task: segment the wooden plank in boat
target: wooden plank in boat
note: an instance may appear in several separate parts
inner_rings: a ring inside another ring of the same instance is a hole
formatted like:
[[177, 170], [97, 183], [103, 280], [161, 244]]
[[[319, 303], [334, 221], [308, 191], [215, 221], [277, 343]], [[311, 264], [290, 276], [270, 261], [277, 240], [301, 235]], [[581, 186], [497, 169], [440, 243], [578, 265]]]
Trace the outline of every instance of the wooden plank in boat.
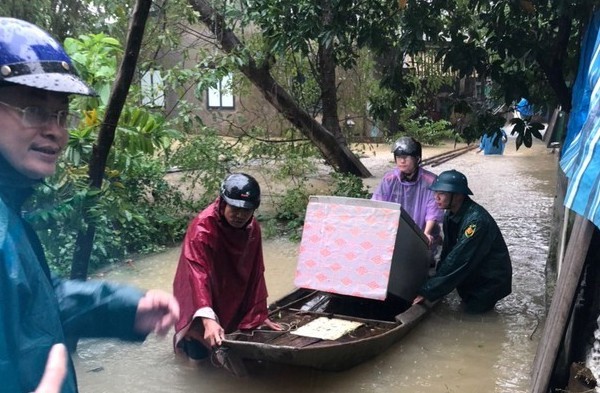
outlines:
[[302, 348], [323, 340], [316, 338], [304, 337], [290, 334], [288, 331], [286, 334], [280, 336], [273, 340], [269, 342], [269, 345], [280, 346], [286, 346], [298, 348]]

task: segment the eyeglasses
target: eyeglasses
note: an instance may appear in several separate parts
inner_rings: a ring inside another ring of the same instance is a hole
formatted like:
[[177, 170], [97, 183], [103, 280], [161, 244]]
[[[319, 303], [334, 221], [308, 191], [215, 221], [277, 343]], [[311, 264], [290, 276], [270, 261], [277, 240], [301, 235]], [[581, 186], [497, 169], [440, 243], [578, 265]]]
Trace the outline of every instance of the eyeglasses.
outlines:
[[75, 127], [78, 123], [80, 119], [76, 116], [70, 114], [68, 110], [63, 110], [52, 112], [42, 107], [36, 106], [30, 106], [23, 108], [16, 107], [1, 101], [0, 104], [8, 108], [21, 113], [21, 120], [24, 127], [39, 127], [47, 125], [51, 122], [53, 118], [56, 118], [56, 124], [62, 128], [68, 128]]

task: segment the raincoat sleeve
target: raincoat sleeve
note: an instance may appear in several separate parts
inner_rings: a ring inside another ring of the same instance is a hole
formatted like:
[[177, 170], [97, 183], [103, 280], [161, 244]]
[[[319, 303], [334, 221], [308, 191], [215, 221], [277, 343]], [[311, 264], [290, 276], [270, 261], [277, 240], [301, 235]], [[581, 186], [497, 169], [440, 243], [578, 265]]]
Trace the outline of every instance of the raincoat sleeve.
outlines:
[[377, 187], [370, 200], [385, 201], [389, 201], [392, 191], [392, 182], [390, 178], [390, 173], [386, 173]]
[[[439, 268], [435, 275], [427, 280], [418, 293], [430, 301], [436, 300], [448, 294], [463, 282], [469, 275], [482, 261], [484, 257], [490, 250], [493, 243], [487, 220], [479, 217], [469, 220], [464, 220], [459, 232], [459, 237], [456, 244], [447, 254], [440, 263]], [[473, 233], [469, 232], [474, 228]]]
[[438, 207], [434, 197], [434, 193], [430, 191], [430, 196], [427, 200], [426, 205], [426, 213], [425, 217], [426, 221], [434, 221], [438, 223], [442, 223], [444, 218], [444, 211]]
[[[260, 248], [259, 254], [256, 259], [259, 263], [258, 268], [254, 270], [255, 276], [253, 280], [255, 284], [251, 288], [249, 295], [250, 302], [249, 303], [250, 307], [242, 319], [239, 325], [239, 329], [251, 329], [259, 326], [268, 318], [267, 299], [267, 289], [264, 274], [265, 269], [262, 252], [262, 248]], [[258, 241], [261, 242], [260, 235], [260, 231]]]
[[[43, 373], [48, 353], [53, 344], [81, 337], [111, 337], [134, 340], [145, 338], [133, 332], [137, 304], [142, 294], [129, 287], [106, 283], [63, 280], [52, 277], [45, 261], [40, 242], [35, 234], [19, 215], [3, 206], [0, 198], [0, 379], [2, 392], [29, 392], [35, 389]], [[69, 361], [68, 372], [61, 392], [77, 392], [73, 366]]]
[[264, 323], [268, 316], [267, 308], [266, 299], [262, 299], [257, 301], [246, 314], [242, 320], [239, 325], [239, 329], [244, 330], [252, 329], [257, 327]]
[[[182, 244], [182, 248], [173, 284], [173, 292], [178, 301], [180, 306], [181, 316], [180, 320], [176, 323], [176, 331], [178, 335], [181, 332], [185, 333], [190, 326], [194, 318], [212, 315], [216, 321], [220, 320], [215, 315], [212, 299], [210, 277], [209, 252], [209, 244], [207, 239], [199, 233], [206, 231], [209, 234], [210, 230], [202, 225], [191, 225]], [[199, 310], [206, 311], [213, 311], [208, 313], [199, 313]]]
[[189, 269], [189, 288], [191, 292], [190, 295], [194, 309], [192, 313], [199, 309], [206, 307], [213, 308], [211, 283], [209, 278], [211, 257], [209, 254], [209, 246], [202, 236], [194, 236], [191, 240], [184, 245], [184, 257]]
[[135, 317], [138, 303], [144, 294], [134, 287], [99, 281], [65, 280], [53, 277], [53, 283], [59, 304], [60, 314], [63, 325], [65, 337], [111, 337], [134, 341], [142, 341], [147, 335], [134, 332]]
[[486, 140], [485, 135], [484, 135], [480, 138], [479, 149], [481, 150], [485, 150], [486, 146], [487, 138]]
[[9, 392], [19, 392], [21, 388], [19, 378], [19, 370], [17, 365], [19, 364], [17, 358], [19, 354], [14, 349], [14, 345], [9, 338], [9, 331], [5, 327], [10, 326], [13, 322], [9, 320], [10, 311], [6, 310], [9, 306], [8, 302], [2, 301], [0, 305], [0, 324], [3, 328], [0, 332], [0, 379], [2, 382], [2, 388]]

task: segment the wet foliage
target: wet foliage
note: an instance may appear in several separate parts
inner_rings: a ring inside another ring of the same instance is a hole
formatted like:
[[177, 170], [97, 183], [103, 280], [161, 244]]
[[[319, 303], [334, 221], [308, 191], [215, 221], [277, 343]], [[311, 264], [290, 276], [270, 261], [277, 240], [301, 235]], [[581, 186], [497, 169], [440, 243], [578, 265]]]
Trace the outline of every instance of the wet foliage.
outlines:
[[544, 128], [544, 125], [538, 122], [531, 122], [528, 120], [518, 118], [514, 118], [509, 121], [513, 126], [511, 133], [511, 135], [517, 135], [516, 140], [516, 149], [518, 150], [522, 144], [526, 146], [524, 147], [531, 148], [533, 141], [533, 137], [542, 140], [543, 138], [541, 132]]

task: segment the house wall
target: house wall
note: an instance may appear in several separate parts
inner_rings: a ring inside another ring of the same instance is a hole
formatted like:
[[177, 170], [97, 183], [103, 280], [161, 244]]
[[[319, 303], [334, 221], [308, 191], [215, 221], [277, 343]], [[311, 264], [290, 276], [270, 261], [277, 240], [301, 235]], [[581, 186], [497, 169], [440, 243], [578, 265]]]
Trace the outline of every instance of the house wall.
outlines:
[[[208, 107], [208, 91], [197, 91], [197, 85], [192, 81], [180, 87], [179, 91], [171, 91], [166, 93], [166, 113], [170, 116], [177, 116], [179, 112], [177, 106], [182, 99], [194, 104], [193, 113], [201, 118], [204, 124], [219, 131], [223, 136], [236, 136], [253, 127], [260, 127], [266, 130], [269, 135], [274, 136], [280, 135], [282, 129], [290, 126], [289, 122], [285, 121], [263, 96], [259, 89], [248, 82], [238, 91], [234, 91], [234, 108], [214, 109]], [[200, 48], [211, 51], [217, 51], [214, 41], [209, 39], [210, 35], [203, 26], [192, 26], [182, 34], [181, 46], [185, 48]], [[193, 68], [202, 61], [202, 50], [196, 51], [190, 50], [188, 59], [184, 57], [182, 52], [173, 52], [164, 56], [161, 62], [165, 68], [181, 65], [188, 68]], [[239, 74], [233, 78], [241, 78]]]

